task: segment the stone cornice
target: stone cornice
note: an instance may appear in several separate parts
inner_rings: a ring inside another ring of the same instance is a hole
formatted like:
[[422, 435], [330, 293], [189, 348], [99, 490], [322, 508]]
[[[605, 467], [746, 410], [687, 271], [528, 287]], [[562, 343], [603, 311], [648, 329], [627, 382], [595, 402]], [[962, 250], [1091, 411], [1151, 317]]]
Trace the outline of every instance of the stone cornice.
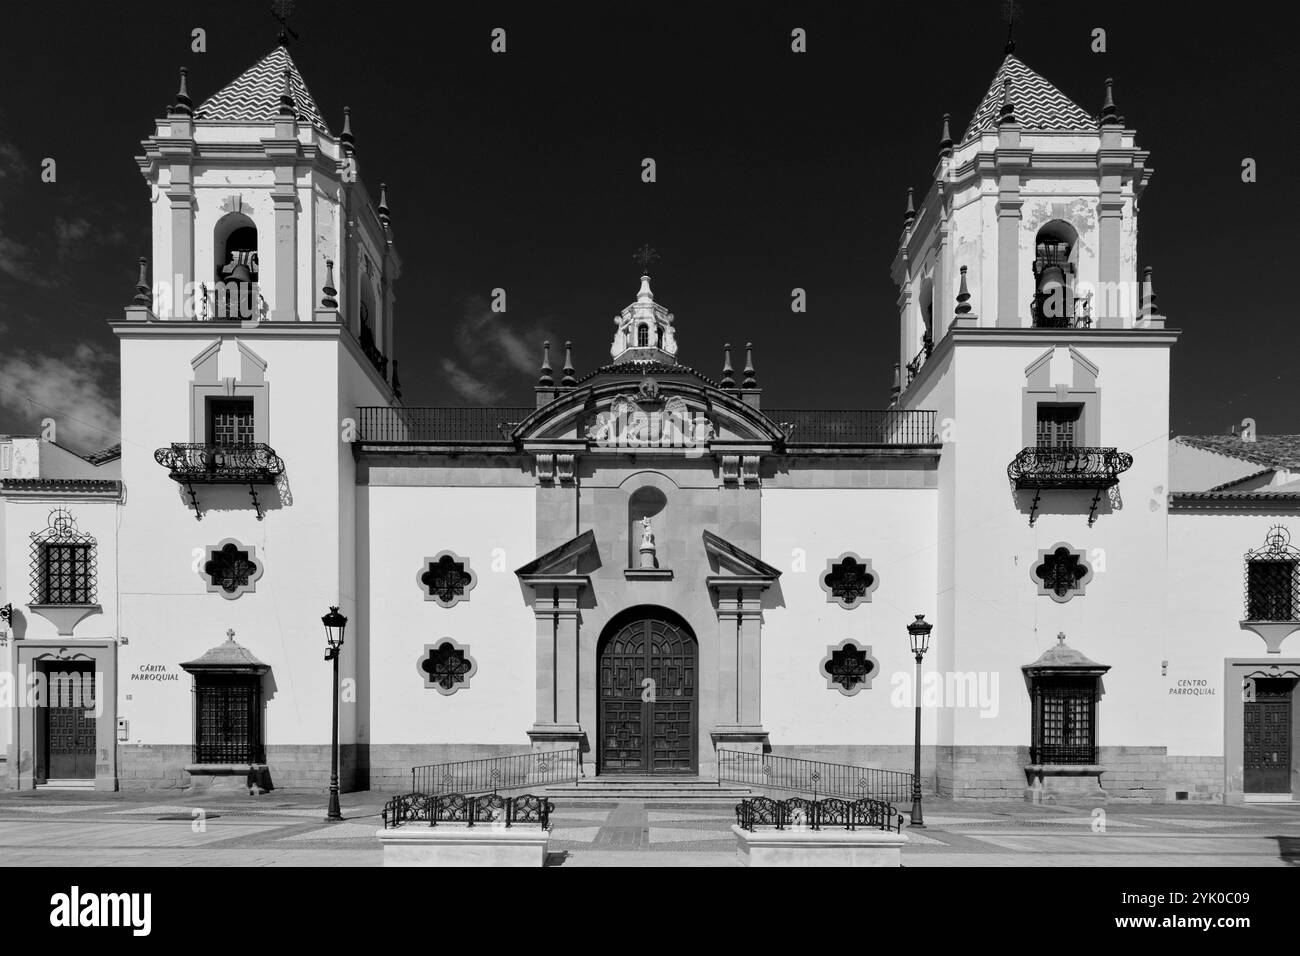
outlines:
[[25, 479], [5, 479], [0, 482], [0, 497], [13, 501], [39, 499], [44, 500], [53, 496], [70, 498], [118, 501], [122, 499], [123, 483], [116, 479], [33, 478]]

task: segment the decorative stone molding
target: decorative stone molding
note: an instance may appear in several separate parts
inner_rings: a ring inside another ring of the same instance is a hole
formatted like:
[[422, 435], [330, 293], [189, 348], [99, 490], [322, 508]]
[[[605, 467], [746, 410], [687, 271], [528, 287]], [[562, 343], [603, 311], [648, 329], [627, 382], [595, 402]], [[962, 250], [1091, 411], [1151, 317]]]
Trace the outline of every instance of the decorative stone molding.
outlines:
[[740, 484], [740, 456], [736, 455], [723, 455], [721, 458], [721, 473], [724, 486], [735, 487]]
[[539, 483], [546, 485], [553, 484], [555, 476], [555, 455], [550, 453], [540, 453], [536, 455], [536, 476]]
[[746, 485], [758, 485], [760, 481], [759, 466], [760, 456], [751, 456], [747, 455], [742, 457], [742, 483]]
[[424, 687], [434, 689], [444, 696], [454, 695], [458, 690], [469, 688], [471, 679], [477, 670], [477, 663], [469, 653], [469, 647], [458, 643], [448, 637], [435, 644], [425, 645], [424, 652], [417, 662], [417, 670], [424, 680]]
[[871, 603], [872, 594], [879, 585], [879, 576], [872, 568], [871, 559], [862, 560], [855, 552], [845, 552], [838, 557], [827, 561], [826, 571], [819, 577], [819, 585], [826, 594], [827, 603], [834, 603], [850, 611], [862, 604]]
[[869, 690], [875, 677], [879, 672], [879, 661], [873, 656], [871, 645], [861, 645], [852, 639], [846, 639], [838, 645], [827, 646], [827, 653], [820, 663], [819, 669], [827, 679], [827, 688], [837, 690], [845, 696], [854, 696], [861, 690]]
[[477, 583], [477, 576], [470, 566], [470, 561], [449, 550], [442, 550], [432, 557], [424, 558], [417, 576], [417, 583], [423, 592], [425, 601], [436, 601], [441, 607], [449, 608], [464, 600], [469, 600], [470, 593]]
[[206, 549], [204, 564], [199, 572], [209, 593], [217, 593], [227, 600], [236, 600], [245, 593], [253, 593], [264, 570], [262, 562], [256, 559], [255, 546], [246, 546], [232, 538], [228, 538]]
[[556, 477], [561, 485], [572, 485], [575, 479], [576, 455], [569, 453], [563, 453], [555, 455]]
[[1058, 603], [1066, 603], [1074, 597], [1085, 595], [1087, 585], [1093, 578], [1093, 569], [1087, 559], [1084, 550], [1071, 548], [1068, 543], [1058, 542], [1049, 548], [1039, 550], [1037, 559], [1030, 569], [1030, 578], [1037, 586], [1039, 596], [1048, 596]]

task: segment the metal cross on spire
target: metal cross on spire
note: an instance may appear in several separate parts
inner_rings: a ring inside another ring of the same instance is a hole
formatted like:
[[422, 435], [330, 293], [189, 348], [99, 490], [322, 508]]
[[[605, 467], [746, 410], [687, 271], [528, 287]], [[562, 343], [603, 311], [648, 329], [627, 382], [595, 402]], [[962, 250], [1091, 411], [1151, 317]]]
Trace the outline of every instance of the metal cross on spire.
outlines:
[[288, 25], [288, 18], [293, 14], [294, 6], [293, 0], [273, 0], [271, 7], [271, 12], [280, 25], [277, 41], [279, 44], [287, 47], [291, 38], [295, 40], [299, 37]]
[[1017, 16], [1021, 11], [1020, 4], [1015, 0], [1003, 0], [1003, 19], [1008, 23], [1007, 40], [1004, 49], [1004, 53], [1011, 54], [1016, 49], [1013, 34]]
[[634, 260], [640, 263], [643, 274], [648, 274], [650, 264], [660, 258], [656, 251], [649, 244], [644, 244], [633, 256]]

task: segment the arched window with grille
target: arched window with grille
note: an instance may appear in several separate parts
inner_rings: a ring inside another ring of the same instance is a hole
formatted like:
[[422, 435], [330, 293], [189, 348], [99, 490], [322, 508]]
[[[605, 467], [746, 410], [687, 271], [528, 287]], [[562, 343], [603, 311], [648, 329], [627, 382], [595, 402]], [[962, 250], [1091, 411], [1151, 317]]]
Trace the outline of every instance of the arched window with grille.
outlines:
[[645, 324], [638, 325], [637, 338], [637, 343], [638, 347], [649, 347], [649, 327]]
[[1264, 545], [1246, 554], [1246, 568], [1245, 620], [1263, 622], [1300, 622], [1300, 551], [1291, 545], [1289, 531], [1278, 524], [1269, 530]]

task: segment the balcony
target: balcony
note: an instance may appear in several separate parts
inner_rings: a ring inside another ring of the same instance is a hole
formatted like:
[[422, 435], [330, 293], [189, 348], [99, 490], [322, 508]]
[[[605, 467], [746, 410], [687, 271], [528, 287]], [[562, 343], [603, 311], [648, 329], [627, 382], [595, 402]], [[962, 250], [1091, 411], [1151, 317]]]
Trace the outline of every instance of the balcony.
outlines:
[[1007, 475], [1016, 490], [1034, 489], [1035, 495], [1030, 514], [1030, 526], [1034, 523], [1042, 489], [1086, 489], [1095, 491], [1088, 522], [1089, 526], [1093, 525], [1102, 491], [1118, 485], [1120, 474], [1132, 467], [1133, 457], [1112, 447], [1054, 447], [1050, 448], [1028, 447], [1021, 450], [1008, 466]]
[[363, 352], [381, 376], [387, 381], [388, 358], [377, 348], [373, 334], [368, 324], [362, 322], [359, 343]]
[[275, 485], [284, 472], [284, 464], [272, 448], [263, 443], [223, 444], [175, 443], [155, 451], [155, 460], [169, 471], [170, 478], [186, 487], [198, 521], [202, 518], [194, 486], [198, 484], [247, 484], [259, 521], [264, 517], [256, 491], [257, 485]]

